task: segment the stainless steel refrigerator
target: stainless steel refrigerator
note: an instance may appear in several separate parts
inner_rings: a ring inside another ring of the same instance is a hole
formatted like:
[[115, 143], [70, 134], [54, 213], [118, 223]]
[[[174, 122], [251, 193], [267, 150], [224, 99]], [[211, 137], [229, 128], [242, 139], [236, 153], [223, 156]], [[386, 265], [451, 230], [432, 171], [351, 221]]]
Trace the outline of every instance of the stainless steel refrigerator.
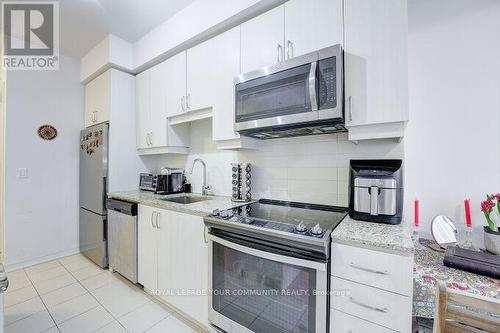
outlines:
[[86, 128], [80, 132], [80, 203], [79, 226], [79, 235], [80, 251], [90, 259], [103, 268], [108, 266], [107, 245], [107, 215], [105, 202], [107, 190], [108, 168], [108, 124], [105, 123]]

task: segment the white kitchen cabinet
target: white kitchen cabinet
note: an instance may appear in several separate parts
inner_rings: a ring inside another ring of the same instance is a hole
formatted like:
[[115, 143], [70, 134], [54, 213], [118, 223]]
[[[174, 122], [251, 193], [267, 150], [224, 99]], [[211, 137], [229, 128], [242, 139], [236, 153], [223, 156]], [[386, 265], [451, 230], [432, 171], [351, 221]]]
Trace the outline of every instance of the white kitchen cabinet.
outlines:
[[169, 83], [169, 64], [165, 62], [153, 67], [141, 73], [136, 76], [136, 115], [137, 149], [140, 154], [184, 153], [188, 153], [189, 137], [189, 127], [186, 125], [177, 125], [173, 127], [168, 124], [167, 119], [168, 112], [167, 95], [175, 93], [175, 89], [169, 89], [175, 85]]
[[148, 70], [141, 73], [136, 76], [136, 117], [137, 149], [144, 149], [149, 147], [149, 141], [150, 129], [149, 125], [151, 120], [150, 119], [150, 71]]
[[343, 44], [343, 29], [342, 0], [290, 0], [284, 4], [285, 21], [285, 40], [284, 44], [285, 50], [285, 60], [315, 51], [319, 49], [331, 46], [337, 44]]
[[331, 290], [344, 290], [349, 292], [344, 295], [332, 294], [330, 305], [332, 315], [330, 319], [330, 333], [348, 332], [348, 328], [364, 331], [363, 328], [371, 328], [373, 332], [387, 332], [382, 327], [390, 328], [391, 331], [407, 333], [411, 332], [412, 297], [413, 293], [413, 273], [414, 259], [412, 254], [393, 252], [389, 253], [375, 248], [369, 249], [338, 243], [334, 240], [331, 247], [332, 258], [331, 269]]
[[241, 25], [241, 72], [244, 73], [255, 70], [283, 61], [285, 52], [284, 47], [284, 6], [281, 5], [246, 22]]
[[234, 79], [240, 72], [240, 27], [237, 27], [213, 38], [213, 48], [212, 59], [214, 63], [213, 71], [219, 75], [214, 75], [214, 86], [216, 86], [218, 91], [214, 96], [213, 113], [213, 139], [216, 141], [239, 139], [239, 134], [233, 130], [234, 122], [234, 90]]
[[349, 139], [353, 140], [392, 137], [402, 137], [408, 116], [408, 85], [407, 62], [407, 0], [350, 0], [344, 2], [344, 30], [345, 94], [346, 125], [349, 130]]
[[97, 77], [85, 85], [85, 126], [88, 127], [100, 123], [109, 121], [111, 106], [111, 70], [108, 70]]
[[[187, 50], [187, 83], [186, 106], [187, 111], [199, 110], [212, 107], [214, 97], [222, 88], [214, 80], [217, 75], [223, 75], [223, 73], [218, 73], [214, 70], [218, 63], [218, 59], [215, 59], [213, 54], [214, 50], [213, 43], [213, 38]], [[230, 46], [226, 46], [231, 53]]]
[[150, 69], [150, 115], [150, 136], [149, 140], [152, 148], [168, 146], [170, 144], [167, 139], [167, 127], [166, 96], [167, 92], [166, 87], [166, 67], [165, 63], [160, 63]]
[[166, 95], [166, 108], [167, 116], [176, 115], [187, 111], [186, 104], [186, 52], [184, 51], [170, 58], [165, 61]]
[[145, 290], [149, 292], [154, 291], [158, 288], [158, 276], [157, 272], [158, 268], [158, 243], [159, 235], [158, 230], [155, 226], [154, 216], [156, 212], [154, 208], [140, 204], [138, 207], [138, 282], [144, 286]]
[[208, 326], [208, 297], [206, 293], [208, 289], [208, 243], [205, 236], [205, 227], [202, 217], [172, 211], [160, 210], [160, 240], [158, 250], [160, 254], [158, 264], [158, 289], [172, 291], [161, 296], [163, 300], [202, 324]]
[[141, 205], [139, 207], [139, 240], [138, 244], [139, 248], [138, 262], [139, 272], [139, 281], [147, 291], [158, 290], [158, 295], [161, 299], [201, 324], [208, 327], [208, 241], [205, 234], [206, 230], [202, 217]]

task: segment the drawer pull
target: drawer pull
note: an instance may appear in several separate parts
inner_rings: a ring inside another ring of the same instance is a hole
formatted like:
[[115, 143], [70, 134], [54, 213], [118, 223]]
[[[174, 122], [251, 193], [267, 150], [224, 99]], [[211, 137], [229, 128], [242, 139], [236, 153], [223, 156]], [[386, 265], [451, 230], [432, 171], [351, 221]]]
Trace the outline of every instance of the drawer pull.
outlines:
[[389, 273], [387, 270], [383, 271], [366, 268], [353, 264], [355, 263], [350, 263], [350, 266], [353, 268], [367, 272], [368, 272], [376, 274], [384, 275], [388, 275]]
[[387, 313], [388, 311], [388, 309], [386, 308], [379, 308], [368, 305], [357, 301], [352, 297], [350, 297], [350, 300], [352, 303], [365, 308], [382, 313]]

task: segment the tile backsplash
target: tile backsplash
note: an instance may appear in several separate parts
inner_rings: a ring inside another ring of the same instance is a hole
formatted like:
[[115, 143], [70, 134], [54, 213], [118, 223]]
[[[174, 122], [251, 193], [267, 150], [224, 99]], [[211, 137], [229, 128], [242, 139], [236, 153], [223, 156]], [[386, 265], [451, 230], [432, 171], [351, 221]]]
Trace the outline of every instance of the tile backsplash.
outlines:
[[[183, 167], [189, 172], [193, 159], [200, 157], [207, 163], [208, 183], [213, 187], [215, 194], [231, 196], [231, 162], [244, 162], [253, 164], [252, 177], [252, 194], [254, 198], [266, 198], [322, 204], [348, 206], [348, 168], [350, 159], [384, 159], [389, 158], [402, 159], [404, 155], [403, 143], [398, 143], [393, 140], [382, 140], [362, 141], [357, 144], [347, 141], [347, 133], [265, 140], [261, 142], [261, 148], [257, 150], [225, 151], [217, 150], [212, 140], [211, 125], [210, 119], [192, 123], [191, 147], [189, 156], [164, 155], [156, 158], [155, 163], [148, 163], [153, 169], [162, 166]], [[192, 175], [187, 174], [195, 192], [201, 192], [201, 168], [197, 165]]]
[[349, 160], [357, 159], [403, 158], [403, 144], [390, 140], [369, 141], [361, 142], [357, 145], [348, 141], [346, 133], [315, 136], [299, 137], [263, 141], [261, 149], [257, 151], [247, 151], [239, 153], [239, 160], [254, 163], [253, 182], [254, 193], [259, 197], [263, 197], [284, 200], [322, 204], [348, 206]]

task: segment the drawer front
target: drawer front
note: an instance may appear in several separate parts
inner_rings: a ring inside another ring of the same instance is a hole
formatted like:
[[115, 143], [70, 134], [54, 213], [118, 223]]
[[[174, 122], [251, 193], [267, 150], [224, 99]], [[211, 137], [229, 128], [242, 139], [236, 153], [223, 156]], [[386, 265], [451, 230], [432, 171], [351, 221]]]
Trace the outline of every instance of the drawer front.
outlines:
[[394, 333], [398, 331], [396, 331], [377, 325], [353, 316], [347, 314], [337, 310], [332, 310], [330, 318], [330, 333], [368, 333], [366, 332], [375, 333]]
[[359, 284], [354, 282], [334, 277], [332, 277], [331, 284], [332, 291], [343, 291], [337, 295], [333, 294], [331, 300], [331, 305], [333, 309], [342, 311], [346, 313], [366, 320], [373, 323], [401, 332], [410, 332], [412, 321], [412, 301], [411, 297], [404, 296]]
[[333, 243], [331, 248], [332, 268], [332, 275], [349, 280], [408, 296], [412, 296], [413, 286], [413, 257], [408, 257], [391, 254], [340, 244]]

